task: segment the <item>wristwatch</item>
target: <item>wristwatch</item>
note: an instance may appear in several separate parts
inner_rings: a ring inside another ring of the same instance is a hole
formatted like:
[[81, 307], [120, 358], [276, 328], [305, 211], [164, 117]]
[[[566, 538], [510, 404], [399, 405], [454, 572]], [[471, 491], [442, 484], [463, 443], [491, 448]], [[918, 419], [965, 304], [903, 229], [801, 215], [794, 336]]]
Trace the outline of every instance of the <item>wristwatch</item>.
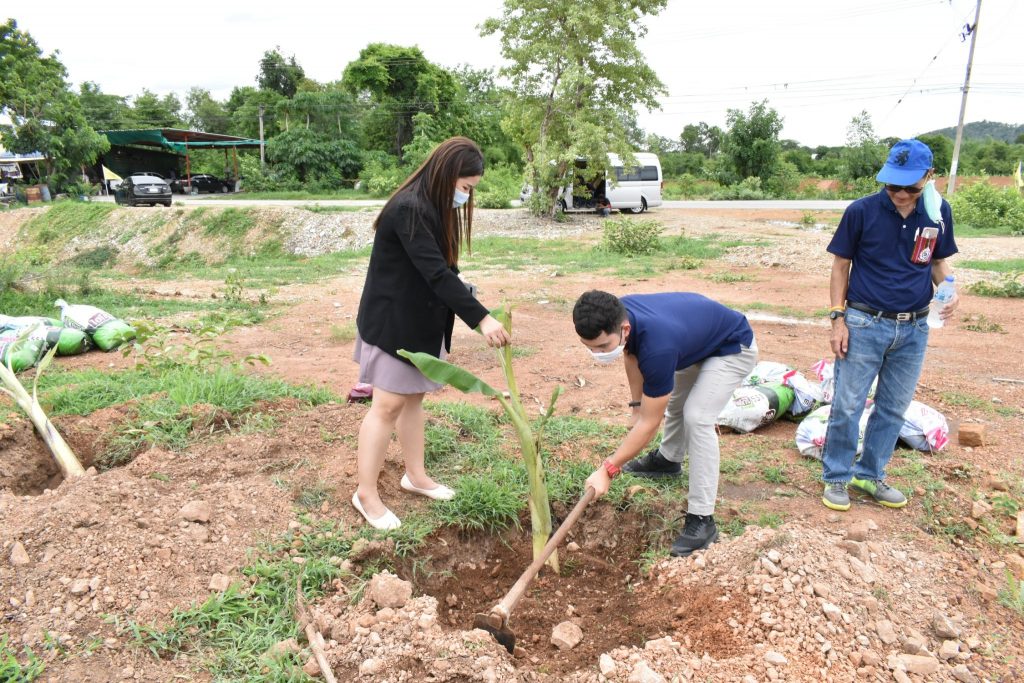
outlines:
[[830, 310], [828, 315], [829, 319], [833, 321], [841, 317], [845, 317], [845, 309], [834, 309]]
[[618, 466], [612, 463], [610, 459], [605, 459], [603, 466], [610, 479], [618, 475], [621, 471], [621, 467]]

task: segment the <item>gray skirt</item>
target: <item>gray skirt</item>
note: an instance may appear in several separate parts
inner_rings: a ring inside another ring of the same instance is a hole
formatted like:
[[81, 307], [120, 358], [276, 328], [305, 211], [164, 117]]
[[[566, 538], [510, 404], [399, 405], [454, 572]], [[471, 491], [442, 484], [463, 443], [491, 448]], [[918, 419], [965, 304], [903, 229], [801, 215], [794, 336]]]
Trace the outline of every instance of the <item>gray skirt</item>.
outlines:
[[[416, 394], [436, 391], [444, 386], [428, 379], [416, 367], [393, 356], [373, 345], [363, 341], [357, 331], [354, 347], [353, 360], [359, 364], [359, 382], [370, 384], [377, 388], [396, 394]], [[447, 356], [442, 339], [439, 357], [443, 360]]]

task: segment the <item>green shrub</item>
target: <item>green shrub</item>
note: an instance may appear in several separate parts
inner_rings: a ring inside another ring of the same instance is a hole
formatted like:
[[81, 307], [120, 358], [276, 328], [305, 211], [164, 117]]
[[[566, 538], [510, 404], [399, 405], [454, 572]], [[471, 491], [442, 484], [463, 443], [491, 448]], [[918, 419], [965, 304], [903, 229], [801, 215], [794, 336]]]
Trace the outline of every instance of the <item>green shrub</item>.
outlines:
[[397, 160], [392, 156], [382, 153], [370, 153], [361, 174], [361, 179], [367, 191], [372, 195], [388, 196], [396, 190], [408, 174], [407, 170], [397, 164]]
[[632, 219], [624, 218], [610, 219], [605, 222], [602, 244], [602, 248], [612, 252], [630, 256], [654, 253], [661, 248], [659, 237], [663, 230], [662, 226], [658, 221], [650, 219]]
[[662, 197], [668, 200], [691, 199], [709, 197], [722, 188], [716, 181], [702, 179], [689, 173], [684, 173], [683, 175], [673, 179], [666, 179]]
[[980, 229], [992, 229], [1009, 227], [1013, 235], [1024, 235], [1024, 199], [1015, 188], [998, 188], [988, 183], [986, 178], [981, 181], [958, 189], [950, 201], [955, 221]]
[[481, 208], [509, 208], [511, 200], [518, 197], [522, 183], [522, 173], [514, 167], [506, 164], [501, 164], [487, 168], [474, 193], [474, 204]]
[[762, 183], [759, 177], [753, 176], [747, 178], [736, 184], [724, 188], [712, 194], [711, 200], [757, 200], [769, 198], [762, 188]]
[[977, 282], [972, 284], [967, 287], [967, 291], [972, 294], [983, 296], [1014, 298], [1024, 298], [1024, 274], [1018, 273], [1011, 273], [1004, 276], [996, 283], [992, 283], [984, 281]]

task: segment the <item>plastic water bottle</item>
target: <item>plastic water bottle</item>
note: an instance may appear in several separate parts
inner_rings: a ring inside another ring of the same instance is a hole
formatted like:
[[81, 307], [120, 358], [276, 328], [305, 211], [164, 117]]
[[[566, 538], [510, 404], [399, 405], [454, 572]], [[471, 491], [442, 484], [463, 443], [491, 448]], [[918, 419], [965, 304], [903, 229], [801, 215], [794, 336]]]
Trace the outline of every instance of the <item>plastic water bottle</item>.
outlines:
[[930, 306], [927, 322], [930, 328], [939, 328], [943, 327], [944, 323], [940, 316], [940, 311], [947, 302], [951, 301], [955, 293], [954, 277], [951, 275], [945, 277], [944, 281], [937, 288]]

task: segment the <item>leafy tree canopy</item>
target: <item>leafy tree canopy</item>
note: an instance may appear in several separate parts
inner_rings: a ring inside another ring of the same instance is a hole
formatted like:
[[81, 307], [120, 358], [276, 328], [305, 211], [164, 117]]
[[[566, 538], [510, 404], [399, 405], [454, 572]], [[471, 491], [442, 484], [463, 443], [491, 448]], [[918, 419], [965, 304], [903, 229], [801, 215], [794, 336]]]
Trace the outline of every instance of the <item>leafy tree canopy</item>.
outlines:
[[429, 62], [417, 47], [406, 47], [381, 43], [373, 43], [364, 48], [357, 59], [346, 66], [342, 80], [343, 86], [361, 102], [371, 105], [366, 113], [365, 132], [370, 147], [387, 150], [399, 158], [415, 133], [413, 119], [417, 113], [443, 115], [442, 111], [459, 104], [455, 78], [447, 71]]
[[[503, 124], [507, 133], [524, 147], [533, 184], [542, 189], [534, 209], [539, 212], [553, 210], [557, 193], [578, 157], [601, 159], [611, 150], [629, 158], [638, 135], [632, 117], [636, 105], [654, 108], [664, 87], [639, 50], [637, 40], [647, 33], [641, 18], [663, 10], [668, 0], [594, 0], [582, 3], [575, 0], [505, 0], [502, 16], [484, 21], [482, 35], [500, 34], [502, 55], [510, 63], [500, 71], [512, 84]], [[601, 166], [593, 164], [595, 174]]]
[[758, 177], [764, 180], [771, 177], [781, 149], [779, 137], [783, 124], [783, 120], [776, 111], [769, 106], [767, 99], [752, 103], [747, 113], [737, 109], [728, 109], [727, 114], [727, 123], [729, 127], [724, 143], [724, 152], [728, 156], [739, 179]]
[[257, 82], [260, 89], [273, 91], [285, 97], [290, 97], [294, 96], [305, 76], [305, 72], [296, 60], [294, 55], [287, 59], [282, 55], [279, 46], [274, 49], [266, 51], [260, 61], [260, 67]]
[[77, 96], [68, 87], [65, 68], [55, 54], [46, 57], [30, 34], [19, 29], [12, 18], [0, 26], [0, 109], [8, 112], [13, 125], [0, 127], [0, 137], [5, 147], [16, 153], [40, 152], [45, 158], [45, 173], [49, 182], [59, 185], [77, 175], [81, 165], [91, 164], [109, 147], [109, 143], [89, 125]]

